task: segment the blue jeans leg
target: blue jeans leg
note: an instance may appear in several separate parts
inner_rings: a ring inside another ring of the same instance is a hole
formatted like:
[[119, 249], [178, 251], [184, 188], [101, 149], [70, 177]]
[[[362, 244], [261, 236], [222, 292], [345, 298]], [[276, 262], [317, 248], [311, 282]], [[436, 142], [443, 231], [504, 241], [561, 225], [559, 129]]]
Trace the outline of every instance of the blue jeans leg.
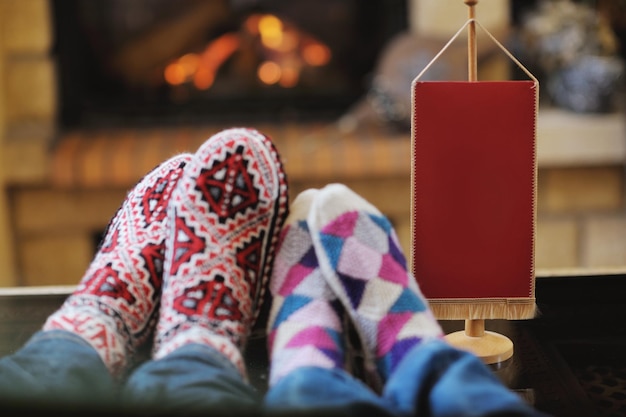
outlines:
[[264, 407], [268, 415], [278, 414], [285, 415], [382, 416], [394, 416], [385, 400], [376, 395], [373, 391], [359, 380], [341, 369], [330, 370], [317, 367], [304, 367], [295, 370], [283, 378], [274, 386], [269, 389], [264, 399]]
[[366, 415], [406, 417], [410, 416], [429, 417], [510, 416], [526, 417], [542, 415], [531, 407], [519, 396], [511, 391], [474, 355], [456, 349], [441, 341], [434, 341], [421, 344], [408, 353], [387, 382], [380, 396], [342, 370], [329, 370], [311, 367], [296, 370], [281, 380], [267, 392], [264, 405], [266, 410], [283, 414], [320, 414], [338, 416]]
[[58, 406], [79, 405], [110, 404], [115, 394], [115, 381], [95, 350], [85, 341], [77, 335], [61, 330], [37, 332], [17, 351], [0, 359], [0, 400], [4, 404], [23, 404], [31, 407], [60, 405]]
[[136, 369], [131, 375], [122, 391], [123, 404], [134, 409], [139, 408], [144, 412], [152, 408], [159, 413], [170, 412], [193, 412], [223, 410], [234, 412], [252, 411], [258, 409], [260, 402], [260, 395], [241, 375], [234, 366], [222, 355], [210, 347], [198, 344], [191, 344], [182, 347], [165, 357], [158, 360], [147, 361]]
[[470, 353], [456, 349], [441, 341], [433, 341], [421, 344], [408, 353], [387, 382], [383, 392], [383, 397], [398, 416], [466, 417], [473, 416], [538, 416], [543, 415], [535, 410], [518, 395], [507, 388], [480, 359]]

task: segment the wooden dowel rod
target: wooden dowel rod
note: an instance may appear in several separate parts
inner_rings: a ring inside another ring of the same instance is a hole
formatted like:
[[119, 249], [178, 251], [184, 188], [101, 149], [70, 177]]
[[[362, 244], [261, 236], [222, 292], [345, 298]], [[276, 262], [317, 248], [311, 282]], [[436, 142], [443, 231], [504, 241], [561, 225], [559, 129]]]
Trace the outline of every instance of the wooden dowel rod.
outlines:
[[480, 337], [484, 336], [485, 332], [485, 321], [482, 319], [471, 319], [465, 320], [465, 335], [472, 337]]
[[[476, 26], [473, 20], [468, 24], [468, 81], [477, 81], [478, 77], [477, 72], [477, 51], [476, 30]], [[463, 0], [468, 7], [468, 15], [469, 19], [475, 19], [475, 6], [478, 2], [478, 0]]]
[[[475, 17], [475, 7], [479, 0], [463, 0], [468, 7], [468, 18], [471, 20], [468, 26], [468, 81], [477, 81], [477, 51], [476, 30], [476, 26], [474, 21]], [[482, 319], [469, 319], [465, 321], [465, 334], [470, 337], [483, 337], [485, 334], [485, 321]]]

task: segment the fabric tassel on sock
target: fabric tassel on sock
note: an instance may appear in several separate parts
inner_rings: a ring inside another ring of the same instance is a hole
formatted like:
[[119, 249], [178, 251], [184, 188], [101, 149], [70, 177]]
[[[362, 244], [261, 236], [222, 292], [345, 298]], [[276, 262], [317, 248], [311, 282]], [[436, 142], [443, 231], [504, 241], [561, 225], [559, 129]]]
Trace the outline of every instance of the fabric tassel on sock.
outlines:
[[108, 226], [98, 251], [74, 292], [67, 298], [63, 305], [46, 320], [42, 330], [65, 330], [79, 335], [94, 347], [112, 373], [118, 376], [127, 366], [131, 354], [153, 334], [161, 293], [167, 206], [173, 190], [182, 174], [185, 165], [192, 156], [188, 154], [181, 154], [170, 159], [147, 174], [129, 193]]
[[253, 129], [236, 128], [222, 131], [208, 139], [195, 154], [173, 194], [169, 209], [170, 228], [166, 244], [163, 294], [153, 353], [154, 359], [160, 359], [183, 345], [198, 343], [210, 346], [223, 354], [246, 376], [242, 352], [263, 300], [265, 284], [271, 272], [275, 245], [287, 213], [287, 182], [278, 154], [270, 140]]
[[383, 384], [407, 352], [424, 340], [443, 337], [443, 333], [421, 293], [415, 280], [407, 269], [407, 264], [394, 230], [387, 218], [371, 204], [342, 184], [331, 184], [320, 190], [313, 202], [308, 218], [309, 227], [322, 272], [329, 285], [339, 297], [353, 322], [362, 342], [364, 352], [366, 372], [377, 373]]
[[340, 302], [326, 283], [321, 274], [306, 222], [306, 218], [311, 200], [318, 190], [310, 189], [298, 195], [290, 207], [290, 215], [281, 233], [274, 269], [270, 282], [270, 289], [273, 299], [267, 330], [268, 334], [268, 348], [270, 355], [270, 386], [275, 385], [277, 381], [294, 370], [305, 367], [343, 368], [345, 360], [345, 345], [342, 332], [343, 308]]

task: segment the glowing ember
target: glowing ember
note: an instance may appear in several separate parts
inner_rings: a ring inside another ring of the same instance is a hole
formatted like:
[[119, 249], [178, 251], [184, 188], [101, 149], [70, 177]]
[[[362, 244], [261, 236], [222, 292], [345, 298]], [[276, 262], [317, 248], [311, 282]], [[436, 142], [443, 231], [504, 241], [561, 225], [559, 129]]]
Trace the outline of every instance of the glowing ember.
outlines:
[[167, 83], [171, 85], [179, 85], [183, 84], [186, 80], [184, 68], [176, 62], [174, 62], [166, 67], [164, 73], [164, 77]]
[[303, 48], [303, 57], [306, 63], [312, 66], [322, 66], [327, 65], [330, 60], [331, 56], [330, 49], [326, 45], [319, 43], [312, 43]]
[[276, 62], [270, 61], [266, 61], [261, 64], [258, 68], [257, 73], [259, 79], [264, 83], [270, 85], [277, 83], [281, 77], [281, 68]]
[[277, 49], [281, 44], [283, 40], [283, 34], [284, 30], [282, 21], [275, 16], [271, 15], [265, 15], [259, 20], [258, 27], [262, 44], [267, 47]]
[[299, 81], [300, 69], [289, 65], [285, 65], [282, 67], [281, 76], [279, 81], [279, 85], [285, 88], [291, 88], [297, 85]]

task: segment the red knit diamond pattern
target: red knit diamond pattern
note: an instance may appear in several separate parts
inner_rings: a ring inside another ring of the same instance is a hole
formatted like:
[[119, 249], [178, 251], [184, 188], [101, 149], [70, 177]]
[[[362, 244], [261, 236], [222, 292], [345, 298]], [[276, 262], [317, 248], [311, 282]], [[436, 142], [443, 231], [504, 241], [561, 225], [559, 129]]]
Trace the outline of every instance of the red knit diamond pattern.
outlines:
[[239, 128], [223, 131], [212, 137], [199, 149], [173, 194], [169, 209], [171, 229], [166, 245], [162, 306], [156, 335], [154, 356], [158, 359], [184, 344], [199, 343], [210, 345], [223, 353], [245, 374], [240, 352], [244, 345], [263, 298], [264, 286], [272, 266], [274, 249], [278, 234], [287, 212], [287, 183], [277, 152], [268, 138], [254, 130]]
[[94, 347], [114, 374], [122, 372], [128, 364], [129, 356], [148, 339], [154, 329], [161, 292], [167, 207], [172, 193], [191, 155], [183, 154], [168, 160], [145, 176], [129, 194], [107, 227], [101, 246], [73, 294], [69, 296], [60, 309], [49, 317], [44, 326], [45, 330], [62, 329], [78, 334]]

